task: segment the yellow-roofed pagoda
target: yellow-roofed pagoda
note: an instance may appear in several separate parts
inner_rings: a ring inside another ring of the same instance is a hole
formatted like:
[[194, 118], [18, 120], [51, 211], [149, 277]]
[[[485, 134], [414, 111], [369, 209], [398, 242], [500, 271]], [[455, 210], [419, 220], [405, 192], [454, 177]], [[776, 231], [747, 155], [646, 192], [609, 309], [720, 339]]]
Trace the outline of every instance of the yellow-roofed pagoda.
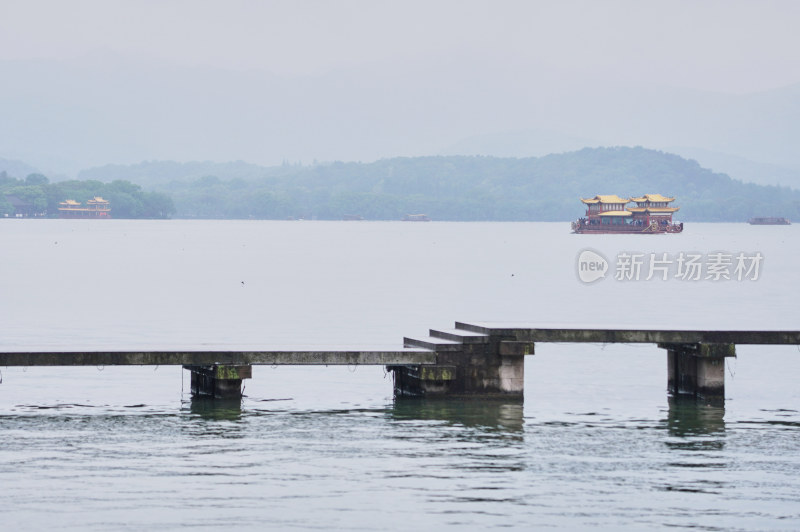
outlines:
[[[660, 233], [680, 233], [683, 229], [683, 223], [673, 223], [672, 216], [680, 208], [668, 206], [675, 198], [666, 197], [659, 194], [646, 194], [640, 197], [623, 198], [616, 195], [598, 195], [592, 198], [580, 200], [587, 206], [585, 217], [572, 222], [572, 230], [576, 233], [641, 233], [645, 234]], [[635, 203], [637, 207], [625, 207], [631, 202]]]
[[86, 202], [85, 206], [79, 202], [69, 199], [63, 202], [59, 203], [59, 218], [84, 219], [107, 219], [111, 218], [110, 213], [110, 207], [109, 202], [101, 197], [94, 197]]

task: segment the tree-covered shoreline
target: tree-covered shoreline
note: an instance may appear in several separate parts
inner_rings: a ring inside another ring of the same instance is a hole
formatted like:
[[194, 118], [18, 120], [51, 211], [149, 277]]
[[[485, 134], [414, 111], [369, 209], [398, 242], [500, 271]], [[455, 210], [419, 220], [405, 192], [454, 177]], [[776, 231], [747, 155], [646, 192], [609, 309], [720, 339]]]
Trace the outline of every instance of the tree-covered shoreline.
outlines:
[[[92, 179], [48, 183], [46, 177], [34, 173], [22, 181], [0, 174], [0, 192], [16, 195], [45, 208], [49, 216], [57, 215], [58, 203], [70, 198], [82, 202], [99, 195], [110, 201], [114, 218], [297, 219], [341, 220], [347, 216], [369, 220], [401, 220], [405, 214], [426, 213], [433, 221], [570, 221], [585, 214], [580, 199], [606, 193], [629, 197], [655, 192], [676, 198], [676, 220], [702, 222], [741, 222], [755, 216], [778, 216], [800, 220], [800, 191], [789, 188], [745, 183], [701, 167], [697, 162], [671, 154], [643, 148], [611, 148], [592, 148], [535, 158], [506, 158], [471, 156], [400, 157], [365, 163], [357, 162], [265, 167], [243, 163], [201, 163], [151, 162], [134, 165], [110, 165], [84, 171], [81, 175]], [[147, 183], [153, 191], [145, 191], [136, 182]], [[4, 213], [3, 198], [0, 194], [0, 213]]]
[[24, 179], [11, 178], [4, 172], [0, 172], [0, 216], [13, 216], [17, 214], [8, 199], [10, 195], [30, 205], [30, 210], [35, 216], [46, 217], [58, 217], [59, 204], [70, 198], [84, 204], [93, 197], [102, 197], [110, 202], [112, 218], [138, 218], [161, 219], [168, 218], [175, 213], [175, 206], [170, 196], [161, 192], [144, 191], [141, 186], [124, 180], [115, 180], [108, 184], [95, 180], [74, 180], [50, 183], [48, 178], [41, 174], [30, 174]]
[[311, 166], [290, 166], [263, 168], [261, 175], [226, 179], [224, 174], [183, 180], [176, 179], [155, 188], [171, 195], [176, 204], [176, 217], [191, 218], [285, 219], [294, 218], [338, 220], [350, 214], [370, 220], [398, 220], [408, 213], [424, 213], [434, 220], [463, 221], [570, 221], [582, 216], [585, 210], [579, 199], [601, 194], [616, 194], [626, 197], [657, 193], [676, 197], [675, 205], [681, 207], [675, 218], [681, 221], [740, 222], [754, 216], [780, 216], [800, 220], [800, 191], [788, 188], [745, 183], [700, 167], [698, 163], [672, 154], [638, 148], [587, 148], [579, 151], [536, 158], [503, 158], [472, 156], [443, 156], [385, 159], [370, 163], [342, 162]]

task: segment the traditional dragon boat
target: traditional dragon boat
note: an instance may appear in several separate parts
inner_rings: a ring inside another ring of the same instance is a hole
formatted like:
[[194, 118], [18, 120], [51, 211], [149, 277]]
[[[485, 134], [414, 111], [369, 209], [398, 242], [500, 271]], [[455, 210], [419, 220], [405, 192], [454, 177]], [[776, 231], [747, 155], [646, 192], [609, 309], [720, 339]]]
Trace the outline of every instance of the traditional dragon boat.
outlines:
[[[668, 205], [676, 198], [665, 197], [660, 194], [646, 194], [640, 197], [622, 198], [616, 195], [598, 195], [592, 198], [580, 200], [587, 206], [586, 216], [571, 223], [573, 233], [618, 234], [622, 233], [641, 234], [680, 233], [683, 229], [683, 223], [677, 223], [673, 221], [673, 214], [680, 208]], [[636, 207], [626, 207], [631, 202], [636, 203]]]

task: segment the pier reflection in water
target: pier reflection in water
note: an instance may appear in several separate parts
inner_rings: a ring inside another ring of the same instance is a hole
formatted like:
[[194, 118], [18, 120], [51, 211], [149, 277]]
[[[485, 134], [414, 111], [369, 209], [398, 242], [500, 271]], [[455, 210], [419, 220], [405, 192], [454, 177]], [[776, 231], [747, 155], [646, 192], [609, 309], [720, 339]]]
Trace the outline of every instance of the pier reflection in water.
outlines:
[[500, 431], [521, 436], [524, 425], [524, 410], [522, 401], [512, 401], [476, 399], [440, 399], [431, 401], [408, 399], [395, 400], [393, 408], [389, 411], [390, 419], [395, 421], [432, 420], [494, 432]]
[[658, 490], [679, 494], [719, 494], [736, 488], [731, 484], [731, 455], [725, 451], [726, 441], [725, 409], [721, 406], [709, 404], [701, 400], [685, 397], [670, 397], [666, 421], [667, 437], [663, 443], [669, 451], [661, 479], [653, 485]]
[[708, 444], [720, 448], [724, 447], [725, 425], [724, 416], [726, 411], [722, 406], [706, 403], [705, 401], [692, 398], [676, 397], [670, 397], [668, 403], [668, 415], [666, 421], [667, 428], [671, 436], [682, 439], [680, 443], [668, 442], [668, 445], [691, 450], [697, 443], [699, 448], [708, 448]]
[[[83, 510], [71, 520], [87, 530], [140, 529], [159, 523], [169, 528], [225, 526], [234, 520], [243, 531], [270, 528], [420, 529], [457, 527], [529, 529], [533, 527], [617, 529], [629, 522], [646, 527], [752, 528], [775, 523], [787, 512], [785, 502], [764, 507], [763, 492], [784, 485], [796, 487], [797, 462], [786, 458], [797, 451], [796, 412], [780, 412], [783, 425], [774, 424], [776, 414], [766, 412], [758, 418], [725, 420], [725, 410], [692, 400], [665, 401], [659, 391], [653, 394], [661, 416], [630, 415], [638, 406], [622, 407], [628, 396], [598, 401], [588, 410], [583, 396], [532, 394], [524, 403], [480, 400], [393, 400], [375, 386], [374, 374], [349, 381], [358, 393], [331, 386], [324, 401], [308, 398], [320, 388], [296, 385], [293, 400], [285, 388], [265, 394], [260, 388], [236, 402], [184, 397], [182, 403], [117, 408], [109, 396], [104, 406], [47, 410], [26, 408], [0, 416], [3, 438], [0, 456], [18, 456], [25, 461], [0, 466], [0, 479], [10, 487], [6, 523], [23, 527], [31, 519], [25, 511], [45, 512], [51, 496], [69, 499]], [[78, 494], [70, 483], [52, 483], [53, 478], [67, 478], [76, 470], [84, 471], [85, 486]], [[152, 513], [131, 513], [130, 508], [153, 507]], [[357, 403], [350, 399], [371, 396], [378, 398]], [[759, 515], [749, 510], [758, 503]], [[114, 493], [126, 493], [122, 502]]]
[[183, 411], [187, 410], [188, 404], [188, 411], [192, 416], [196, 416], [204, 420], [213, 421], [239, 421], [242, 417], [242, 398], [228, 399], [217, 399], [212, 397], [197, 395], [193, 395], [190, 400], [184, 402]]

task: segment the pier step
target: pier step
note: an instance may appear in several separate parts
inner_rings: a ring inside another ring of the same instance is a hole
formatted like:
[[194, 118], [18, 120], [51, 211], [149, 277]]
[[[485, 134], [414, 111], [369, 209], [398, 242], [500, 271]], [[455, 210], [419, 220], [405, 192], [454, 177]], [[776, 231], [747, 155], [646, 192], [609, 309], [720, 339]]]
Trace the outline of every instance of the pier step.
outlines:
[[469, 333], [476, 334], [487, 334], [491, 329], [479, 324], [474, 324], [462, 322], [455, 322], [455, 330], [465, 334]]
[[481, 333], [456, 329], [438, 330], [431, 329], [429, 333], [431, 337], [444, 339], [464, 344], [484, 344], [489, 343], [489, 335]]
[[421, 339], [406, 337], [404, 339], [404, 347], [415, 347], [427, 349], [434, 351], [457, 351], [461, 349], [463, 345], [462, 342], [456, 341], [430, 336]]
[[419, 347], [436, 351], [458, 351], [466, 344], [485, 344], [489, 343], [490, 337], [486, 334], [455, 329], [439, 330], [430, 329], [428, 337], [422, 338], [404, 338], [404, 347]]

